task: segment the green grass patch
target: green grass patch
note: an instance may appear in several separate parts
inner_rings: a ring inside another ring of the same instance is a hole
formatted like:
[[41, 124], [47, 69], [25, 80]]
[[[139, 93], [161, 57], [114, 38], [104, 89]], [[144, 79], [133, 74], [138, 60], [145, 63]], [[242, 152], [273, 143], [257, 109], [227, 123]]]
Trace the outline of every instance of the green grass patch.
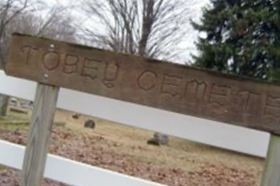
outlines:
[[0, 120], [0, 129], [9, 130], [13, 131], [17, 129], [27, 129], [29, 125], [29, 121], [25, 120], [10, 120], [6, 119], [4, 120]]
[[9, 112], [7, 116], [4, 118], [7, 120], [29, 120], [30, 118], [30, 116], [26, 114], [19, 113], [13, 112]]
[[26, 114], [18, 113], [10, 111], [7, 114], [7, 116], [1, 117], [0, 118], [0, 129], [2, 129], [12, 131], [20, 129], [24, 129], [23, 130], [27, 129], [30, 122], [30, 116]]
[[23, 130], [27, 130], [28, 126], [26, 123], [18, 123], [16, 124], [10, 123], [6, 122], [8, 123], [0, 123], [0, 129], [8, 130], [8, 131]]

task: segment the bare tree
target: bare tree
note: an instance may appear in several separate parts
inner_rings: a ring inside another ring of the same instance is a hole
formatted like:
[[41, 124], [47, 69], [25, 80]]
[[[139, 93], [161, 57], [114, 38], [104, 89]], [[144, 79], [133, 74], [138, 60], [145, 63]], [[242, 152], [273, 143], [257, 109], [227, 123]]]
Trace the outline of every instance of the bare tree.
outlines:
[[[8, 33], [19, 32], [25, 34], [33, 35], [35, 36], [46, 37], [57, 40], [61, 40], [71, 42], [76, 42], [76, 37], [75, 35], [77, 31], [73, 23], [74, 18], [71, 15], [67, 7], [58, 6], [54, 6], [49, 9], [44, 15], [44, 17], [31, 13], [27, 13], [14, 20], [6, 30]], [[8, 37], [5, 39], [7, 44], [10, 38]]]
[[[29, 1], [27, 0], [5, 0], [0, 2], [0, 69], [4, 67], [5, 44], [4, 39], [6, 36], [6, 29], [12, 21], [24, 12], [29, 6]], [[1, 96], [0, 94], [0, 116], [5, 116], [9, 98], [6, 96]]]
[[[32, 9], [27, 0], [23, 1], [19, 0], [7, 0], [6, 3], [0, 4], [0, 26], [0, 65], [1, 63], [4, 67], [9, 41], [13, 32], [18, 32], [38, 36], [44, 36], [49, 38], [62, 40], [69, 41], [76, 41], [75, 36], [76, 30], [72, 23], [73, 19], [67, 8], [59, 6], [50, 7], [45, 8], [43, 17], [39, 13], [33, 6]], [[8, 103], [8, 96], [0, 96], [0, 117], [6, 114], [7, 107]], [[40, 1], [35, 1], [38, 3]]]
[[0, 2], [0, 66], [4, 67], [5, 44], [6, 44], [4, 40], [5, 40], [7, 32], [6, 31], [7, 28], [10, 24], [15, 19], [23, 13], [29, 8], [30, 4], [29, 5], [29, 0], [5, 0]]
[[189, 8], [188, 4], [196, 2], [193, 0], [115, 0], [90, 1], [84, 0], [85, 1], [84, 9], [94, 24], [93, 26], [88, 26], [85, 30], [85, 36], [90, 45], [94, 44], [95, 46], [119, 52], [139, 55], [152, 58], [174, 60], [182, 50], [176, 50], [178, 43], [180, 43], [186, 35], [190, 29], [189, 18], [191, 10]]
[[[91, 46], [93, 42], [96, 47], [100, 47], [118, 52], [122, 52], [146, 57], [169, 60], [177, 60], [180, 53], [185, 51], [181, 50], [178, 50], [178, 43], [182, 42], [188, 33], [191, 27], [189, 22], [191, 10], [188, 8], [196, 2], [193, 0], [103, 0], [101, 1], [85, 1], [86, 6], [85, 9], [94, 25], [85, 29], [85, 35]], [[146, 143], [157, 145], [168, 143], [168, 136], [160, 133], [155, 133], [153, 138]]]

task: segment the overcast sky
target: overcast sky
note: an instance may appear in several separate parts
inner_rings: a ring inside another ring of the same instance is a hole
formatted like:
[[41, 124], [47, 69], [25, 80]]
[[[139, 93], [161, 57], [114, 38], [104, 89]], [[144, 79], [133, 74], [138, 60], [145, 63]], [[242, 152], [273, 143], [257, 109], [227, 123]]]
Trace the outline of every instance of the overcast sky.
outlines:
[[[180, 63], [184, 63], [187, 61], [191, 60], [191, 58], [190, 54], [192, 53], [196, 53], [195, 44], [194, 44], [197, 39], [198, 34], [199, 33], [192, 29], [190, 29], [190, 31], [188, 35], [186, 36], [187, 38], [185, 41], [179, 44], [178, 45], [178, 49], [181, 50], [186, 50], [187, 48], [187, 52], [180, 56], [180, 60], [177, 61]], [[200, 18], [202, 13], [201, 9], [209, 4], [209, 0], [199, 0], [201, 1], [197, 1], [195, 5], [190, 5], [192, 9], [192, 14], [191, 18], [196, 21], [199, 21]], [[51, 5], [58, 4], [70, 6], [76, 6], [78, 2], [77, 1], [61, 0], [44, 0]], [[79, 20], [83, 20], [84, 24], [92, 24], [90, 21], [90, 19], [86, 20], [82, 15], [77, 14], [77, 17], [79, 17]]]
[[[187, 36], [188, 38], [188, 42], [184, 43], [181, 43], [181, 47], [183, 51], [186, 48], [190, 49], [189, 50], [182, 58], [189, 60], [191, 60], [191, 53], [196, 53], [195, 41], [197, 40], [199, 33], [193, 29], [191, 29], [189, 35]], [[202, 8], [208, 5], [209, 5], [210, 0], [200, 0], [194, 7], [193, 5], [192, 18], [193, 20], [197, 22], [199, 21], [201, 16], [202, 16]]]

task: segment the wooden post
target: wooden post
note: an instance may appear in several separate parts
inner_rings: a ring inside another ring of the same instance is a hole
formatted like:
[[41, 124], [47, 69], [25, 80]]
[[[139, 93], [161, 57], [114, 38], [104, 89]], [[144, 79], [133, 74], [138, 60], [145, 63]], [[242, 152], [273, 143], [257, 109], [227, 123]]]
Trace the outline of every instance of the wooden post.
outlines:
[[59, 89], [58, 87], [40, 84], [38, 84], [37, 89], [34, 105], [31, 123], [29, 131], [27, 143], [22, 171], [21, 186], [40, 186], [43, 177], [48, 149], [48, 144], [52, 128], [56, 105]]
[[6, 116], [7, 114], [7, 110], [9, 102], [9, 96], [4, 95], [0, 95], [0, 116]]
[[268, 155], [266, 160], [266, 164], [262, 180], [262, 182], [261, 186], [280, 186], [280, 136], [278, 136], [272, 135], [270, 141], [269, 150]]

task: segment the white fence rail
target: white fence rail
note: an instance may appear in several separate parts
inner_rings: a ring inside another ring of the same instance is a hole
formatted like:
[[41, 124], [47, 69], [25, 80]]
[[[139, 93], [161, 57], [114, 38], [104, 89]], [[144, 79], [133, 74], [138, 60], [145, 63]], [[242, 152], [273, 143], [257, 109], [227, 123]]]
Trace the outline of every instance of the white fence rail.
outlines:
[[[94, 116], [128, 125], [156, 131], [171, 135], [218, 147], [235, 151], [261, 157], [266, 157], [270, 135], [271, 134], [250, 129], [247, 129], [226, 124], [222, 125], [217, 122], [170, 112], [125, 102], [102, 97], [65, 89], [61, 89], [58, 102], [58, 107], [61, 108]], [[0, 71], [0, 93], [30, 100], [34, 99], [36, 83], [29, 81], [6, 76], [4, 72]]]
[[[106, 119], [133, 126], [156, 131], [223, 148], [262, 157], [266, 156], [270, 135], [266, 133], [229, 125], [222, 125], [217, 122], [207, 120], [175, 113], [160, 110], [138, 105], [79, 92], [62, 89], [59, 96], [58, 107]], [[48, 155], [45, 173], [44, 177], [71, 185], [80, 186], [89, 186], [93, 185], [104, 186], [112, 185], [121, 186], [160, 186], [161, 184], [151, 182], [91, 166], [52, 155]], [[11, 77], [7, 77], [4, 73], [0, 71], [0, 93], [30, 100], [34, 99], [36, 83]], [[24, 147], [19, 145], [14, 144], [0, 140], [0, 164], [17, 169], [21, 169], [24, 155]]]
[[[91, 186], [95, 185], [100, 186], [112, 186], [110, 185], [119, 186], [164, 186], [164, 185], [148, 181], [114, 172], [103, 169], [78, 162], [70, 160], [57, 156], [52, 155], [48, 155], [46, 167], [44, 177], [61, 182], [66, 184], [78, 186]], [[23, 161], [25, 147], [0, 140], [0, 164], [16, 169], [21, 169]]]

